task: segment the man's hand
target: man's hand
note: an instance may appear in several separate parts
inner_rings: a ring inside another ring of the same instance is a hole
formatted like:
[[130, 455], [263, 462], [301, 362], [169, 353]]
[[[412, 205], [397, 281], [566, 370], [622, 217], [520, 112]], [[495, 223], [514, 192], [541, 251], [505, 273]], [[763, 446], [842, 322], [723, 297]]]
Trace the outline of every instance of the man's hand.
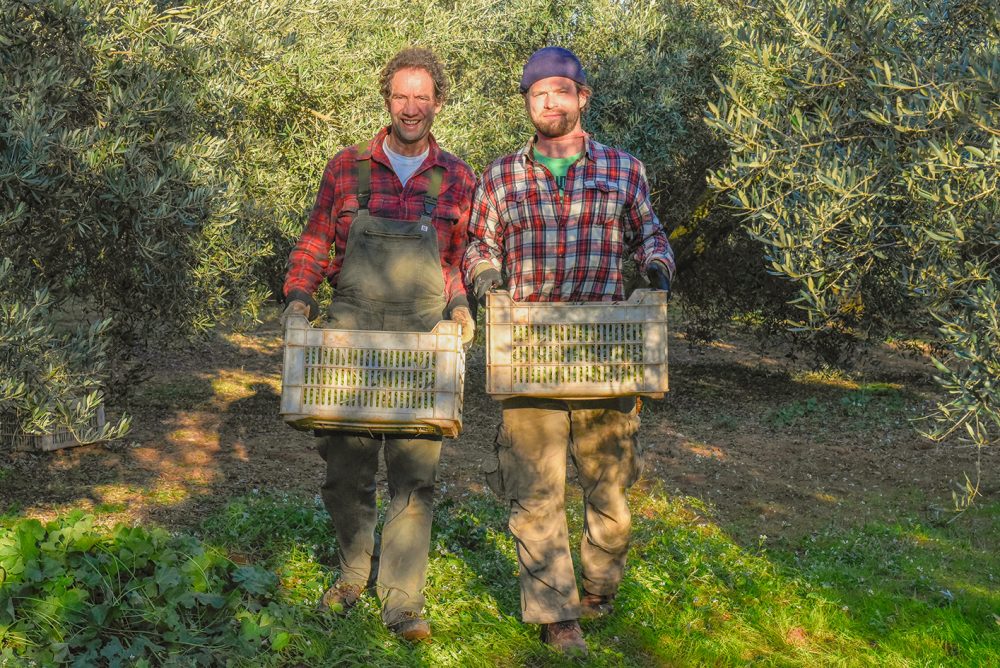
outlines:
[[475, 335], [475, 322], [472, 317], [470, 309], [464, 306], [458, 306], [451, 312], [451, 319], [458, 323], [461, 328], [461, 334], [463, 346], [467, 348], [471, 345]]
[[304, 317], [308, 320], [310, 312], [310, 306], [305, 302], [298, 300], [292, 300], [287, 305], [281, 315], [279, 320], [280, 326], [284, 329], [290, 316], [300, 316]]
[[475, 297], [479, 303], [485, 305], [485, 299], [488, 292], [493, 288], [502, 284], [502, 278], [499, 272], [495, 269], [490, 267], [477, 274], [473, 281], [473, 290]]
[[647, 275], [650, 285], [653, 290], [665, 291], [667, 294], [667, 301], [670, 301], [672, 296], [670, 275], [666, 266], [662, 263], [658, 261], [654, 261], [649, 264], [647, 271]]

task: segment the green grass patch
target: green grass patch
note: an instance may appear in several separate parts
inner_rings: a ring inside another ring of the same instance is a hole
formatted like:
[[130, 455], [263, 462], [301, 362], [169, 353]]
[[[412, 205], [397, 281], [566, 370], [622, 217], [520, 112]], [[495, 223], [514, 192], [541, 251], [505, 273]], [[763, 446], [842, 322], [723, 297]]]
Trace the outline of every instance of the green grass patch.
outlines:
[[737, 430], [741, 424], [738, 418], [732, 415], [723, 413], [712, 419], [711, 425], [712, 431], [719, 430], [732, 432]]
[[92, 512], [96, 515], [100, 515], [113, 514], [123, 512], [128, 508], [127, 504], [118, 502], [103, 502], [95, 505]]
[[795, 423], [808, 416], [816, 415], [821, 409], [820, 402], [815, 398], [810, 397], [804, 400], [795, 400], [787, 403], [775, 409], [769, 413], [765, 421], [772, 427], [778, 429], [786, 427]]
[[[337, 618], [314, 611], [320, 593], [336, 577], [335, 543], [318, 499], [257, 495], [234, 500], [200, 528], [200, 539], [132, 528], [98, 529], [80, 514], [46, 526], [27, 519], [0, 531], [0, 562], [6, 580], [0, 588], [0, 662], [32, 660], [44, 665], [89, 665], [116, 658], [130, 665], [211, 662], [248, 666], [321, 665], [407, 666], [564, 665], [537, 640], [537, 627], [520, 623], [515, 546], [506, 528], [506, 509], [488, 496], [441, 502], [436, 510], [427, 587], [427, 610], [435, 635], [432, 643], [412, 647], [395, 639], [380, 622], [378, 601], [369, 593], [347, 617]], [[632, 494], [634, 538], [627, 571], [612, 617], [584, 624], [592, 655], [583, 666], [733, 665], [830, 666], [982, 666], [1000, 662], [998, 537], [1000, 533], [1000, 503], [976, 507], [951, 524], [932, 525], [915, 518], [851, 528], [830, 526], [792, 543], [771, 545], [766, 537], [741, 545], [714, 521], [712, 511], [695, 498], [674, 498], [658, 491]], [[579, 541], [581, 518], [579, 498], [569, 498], [570, 533]]]
[[899, 427], [916, 408], [917, 399], [896, 385], [881, 383], [861, 384], [857, 389], [829, 392], [823, 397], [810, 397], [785, 402], [766, 413], [763, 419], [764, 424], [775, 430], [785, 430], [793, 427], [826, 428], [835, 427], [853, 431], [870, 430], [876, 426], [889, 424]]
[[20, 504], [14, 503], [0, 510], [0, 528], [6, 529], [13, 526], [22, 519], [21, 508]]
[[1000, 665], [1000, 560], [997, 543], [1000, 532], [1000, 502], [974, 508], [952, 522], [934, 525], [910, 516], [895, 523], [874, 523], [856, 529], [830, 528], [807, 537], [792, 549], [772, 552], [774, 559], [799, 573], [806, 588], [820, 592], [841, 605], [843, 630], [870, 638], [884, 656], [923, 656], [940, 665]]

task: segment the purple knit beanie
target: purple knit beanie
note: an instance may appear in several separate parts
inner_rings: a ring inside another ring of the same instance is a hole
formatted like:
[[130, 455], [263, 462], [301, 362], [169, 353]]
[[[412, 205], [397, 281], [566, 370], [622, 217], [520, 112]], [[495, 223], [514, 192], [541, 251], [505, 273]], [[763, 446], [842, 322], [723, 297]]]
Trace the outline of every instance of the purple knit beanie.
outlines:
[[573, 52], [561, 47], [545, 47], [533, 53], [524, 66], [520, 86], [520, 93], [525, 93], [535, 82], [548, 77], [566, 77], [581, 85], [587, 86], [586, 75], [579, 60]]

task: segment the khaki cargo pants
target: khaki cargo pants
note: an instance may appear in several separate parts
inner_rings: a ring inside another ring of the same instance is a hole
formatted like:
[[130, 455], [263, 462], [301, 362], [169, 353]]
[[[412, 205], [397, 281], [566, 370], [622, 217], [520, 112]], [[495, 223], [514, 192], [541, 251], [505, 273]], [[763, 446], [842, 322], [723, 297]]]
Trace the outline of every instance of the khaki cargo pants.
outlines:
[[631, 533], [631, 517], [625, 493], [641, 474], [642, 460], [638, 439], [639, 418], [635, 398], [577, 401], [519, 398], [503, 401], [503, 419], [497, 434], [495, 462], [486, 466], [487, 479], [494, 492], [510, 503], [509, 527], [515, 539], [519, 563], [522, 617], [525, 622], [541, 624], [580, 618], [580, 603], [570, 550], [564, 502], [567, 467], [567, 447], [574, 462], [584, 498], [584, 530], [581, 545], [582, 584], [587, 592], [603, 595], [615, 594], [622, 578]]

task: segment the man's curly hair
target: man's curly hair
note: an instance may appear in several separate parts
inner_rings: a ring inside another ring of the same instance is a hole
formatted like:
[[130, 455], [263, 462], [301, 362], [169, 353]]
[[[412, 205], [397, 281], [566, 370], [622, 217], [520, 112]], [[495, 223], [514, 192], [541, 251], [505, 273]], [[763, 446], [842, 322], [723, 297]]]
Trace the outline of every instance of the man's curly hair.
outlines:
[[384, 68], [380, 77], [380, 88], [384, 99], [388, 100], [391, 94], [391, 84], [393, 75], [400, 70], [410, 68], [424, 69], [433, 80], [436, 102], [442, 103], [446, 100], [449, 89], [449, 83], [441, 62], [431, 50], [420, 47], [410, 47], [402, 50], [395, 55]]

